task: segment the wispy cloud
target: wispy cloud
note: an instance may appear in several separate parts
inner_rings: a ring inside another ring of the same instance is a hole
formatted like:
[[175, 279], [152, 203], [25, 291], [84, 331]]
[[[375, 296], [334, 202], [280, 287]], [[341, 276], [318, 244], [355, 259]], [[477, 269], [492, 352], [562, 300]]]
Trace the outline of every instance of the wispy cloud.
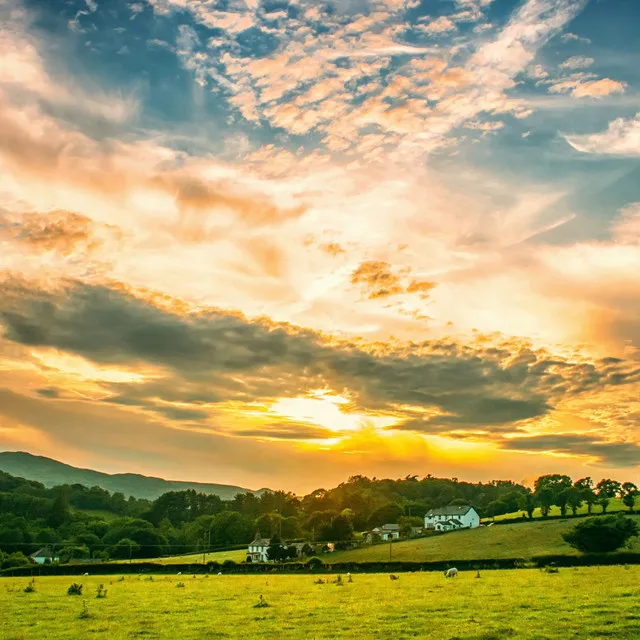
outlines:
[[570, 145], [579, 151], [586, 153], [593, 153], [635, 156], [640, 154], [640, 113], [629, 119], [619, 118], [611, 122], [606, 131], [593, 134], [571, 135], [565, 134], [564, 137]]

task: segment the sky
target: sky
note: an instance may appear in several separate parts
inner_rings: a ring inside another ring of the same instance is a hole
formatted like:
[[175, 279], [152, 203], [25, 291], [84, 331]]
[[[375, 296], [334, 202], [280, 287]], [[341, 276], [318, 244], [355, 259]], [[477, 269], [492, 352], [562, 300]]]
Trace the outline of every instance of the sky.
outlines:
[[0, 406], [0, 450], [21, 450], [100, 470], [307, 492], [361, 474], [379, 478], [431, 474], [476, 481], [507, 478], [526, 483], [545, 472], [640, 482], [640, 80], [637, 0], [51, 0], [0, 0]]

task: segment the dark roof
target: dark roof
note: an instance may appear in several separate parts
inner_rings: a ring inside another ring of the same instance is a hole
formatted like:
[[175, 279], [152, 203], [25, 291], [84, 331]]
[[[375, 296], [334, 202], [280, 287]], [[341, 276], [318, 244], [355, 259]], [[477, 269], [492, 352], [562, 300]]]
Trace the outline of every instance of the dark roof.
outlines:
[[401, 527], [397, 524], [385, 524], [380, 527], [384, 530], [393, 531], [398, 531]]
[[429, 510], [425, 517], [436, 516], [440, 515], [445, 516], [460, 516], [464, 515], [474, 507], [467, 505], [453, 505]]
[[37, 551], [29, 556], [32, 558], [48, 558], [59, 557], [54, 553], [49, 549], [44, 548]]
[[446, 522], [446, 523], [456, 525], [460, 525], [464, 524], [459, 520], [454, 518], [452, 518], [447, 521]]

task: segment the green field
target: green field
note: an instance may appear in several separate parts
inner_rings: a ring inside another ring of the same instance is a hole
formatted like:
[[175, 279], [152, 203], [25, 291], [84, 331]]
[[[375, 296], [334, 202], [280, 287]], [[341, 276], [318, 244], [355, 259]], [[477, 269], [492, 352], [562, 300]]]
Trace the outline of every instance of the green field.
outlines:
[[[168, 565], [175, 564], [186, 564], [193, 563], [202, 564], [204, 559], [205, 563], [212, 562], [222, 563], [226, 560], [231, 560], [235, 562], [241, 562], [246, 559], [247, 549], [241, 549], [239, 550], [225, 551], [206, 553], [203, 557], [203, 553], [155, 558], [139, 559], [133, 559], [131, 563], [152, 563]], [[122, 562], [120, 559], [112, 562]]]
[[[620, 498], [612, 498], [607, 508], [607, 514], [619, 512], [627, 512], [629, 511]], [[499, 521], [512, 519], [520, 517], [523, 513], [521, 510], [517, 512], [501, 515], [494, 518], [482, 518], [483, 522]], [[549, 511], [549, 516], [560, 516], [561, 512], [559, 507], [553, 506]], [[587, 514], [589, 510], [585, 502], [576, 512], [578, 514]], [[602, 515], [602, 510], [599, 505], [592, 506], [592, 515]], [[536, 508], [533, 513], [533, 518], [542, 518], [542, 513], [540, 508]], [[640, 496], [635, 500], [635, 508], [640, 510]]]
[[[112, 640], [139, 638], [168, 638], [186, 640], [221, 638], [290, 638], [401, 639], [419, 637], [434, 640], [496, 640], [511, 638], [531, 640], [577, 638], [588, 639], [611, 637], [621, 640], [640, 638], [640, 567], [596, 567], [560, 570], [556, 575], [537, 570], [484, 571], [478, 579], [475, 572], [461, 572], [456, 579], [447, 579], [440, 573], [407, 573], [392, 582], [387, 574], [355, 575], [352, 583], [334, 584], [335, 576], [326, 576], [327, 584], [314, 584], [315, 576], [164, 576], [150, 580], [129, 575], [122, 581], [117, 577], [83, 577], [84, 596], [67, 596], [70, 577], [52, 577], [36, 579], [36, 593], [23, 593], [28, 579], [0, 578], [0, 639], [11, 640], [102, 638]], [[96, 587], [103, 582], [109, 593], [105, 599], [96, 599]], [[270, 606], [254, 609], [261, 595]], [[85, 598], [88, 617], [81, 617]], [[185, 587], [176, 586], [181, 578]]]
[[[579, 520], [541, 520], [523, 523], [499, 525], [449, 533], [441, 535], [388, 544], [381, 544], [353, 550], [323, 555], [327, 562], [369, 562], [389, 560], [389, 550], [391, 546], [391, 560], [424, 562], [447, 560], [467, 560], [496, 558], [530, 558], [537, 555], [554, 554], [575, 554], [579, 553], [563, 541], [561, 535], [575, 526]], [[632, 551], [640, 552], [640, 538], [633, 538], [630, 543]], [[640, 515], [633, 518], [640, 522]]]

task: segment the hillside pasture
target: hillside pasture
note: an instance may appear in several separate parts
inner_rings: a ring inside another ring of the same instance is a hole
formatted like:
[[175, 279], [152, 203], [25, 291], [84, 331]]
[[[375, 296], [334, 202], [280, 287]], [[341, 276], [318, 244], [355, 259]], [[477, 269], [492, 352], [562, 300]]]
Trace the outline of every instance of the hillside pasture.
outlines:
[[[228, 560], [236, 562], [241, 562], [245, 561], [247, 554], [246, 548], [237, 550], [213, 552], [204, 554], [202, 553], [172, 556], [143, 559], [134, 559], [130, 562], [137, 564], [144, 563], [152, 563], [165, 565], [180, 564], [203, 564], [203, 558], [205, 563], [212, 562], [222, 563]], [[120, 560], [116, 560], [112, 562], [123, 562]]]
[[[607, 508], [606, 514], [614, 514], [618, 512], [624, 512], [629, 515], [629, 510], [620, 498], [612, 498]], [[523, 515], [524, 511], [520, 511], [493, 517], [494, 518], [482, 518], [483, 523], [495, 522], [519, 518]], [[552, 506], [549, 511], [549, 517], [561, 517], [561, 511], [558, 506]], [[588, 515], [588, 505], [584, 503], [576, 512], [577, 515]], [[602, 515], [602, 507], [596, 504], [592, 508], [592, 516]], [[539, 507], [533, 511], [533, 518], [536, 519], [542, 518], [542, 513]], [[635, 499], [635, 511], [640, 510], [640, 496]], [[573, 512], [568, 511], [569, 515]]]
[[[475, 572], [462, 572], [455, 579], [447, 579], [440, 573], [402, 573], [397, 580], [390, 580], [388, 574], [354, 575], [352, 584], [342, 575], [342, 585], [335, 584], [336, 576], [324, 575], [325, 584], [315, 584], [316, 576], [185, 576], [139, 577], [82, 577], [83, 596], [67, 596], [67, 587], [74, 581], [70, 577], [38, 578], [33, 593], [24, 593], [28, 578], [0, 578], [0, 637], [4, 640], [61, 640], [83, 638], [122, 640], [140, 637], [159, 639], [201, 640], [215, 638], [345, 638], [393, 638], [399, 640], [420, 637], [436, 640], [496, 640], [504, 638], [529, 640], [582, 639], [614, 637], [618, 640], [632, 640], [640, 637], [640, 567], [597, 567], [561, 570], [552, 574], [537, 570], [485, 571], [478, 579]], [[107, 588], [107, 598], [95, 598], [99, 583]]]
[[[392, 560], [423, 562], [450, 560], [468, 560], [496, 558], [530, 558], [538, 555], [557, 554], [577, 555], [579, 553], [562, 540], [562, 534], [573, 528], [581, 520], [570, 519], [566, 520], [542, 520], [513, 524], [509, 524], [452, 532], [429, 537], [387, 544], [380, 544], [352, 550], [323, 555], [324, 562], [372, 562], [389, 560], [390, 546]], [[640, 538], [633, 538], [631, 542], [631, 551], [640, 552]], [[632, 517], [640, 523], [640, 516]]]

